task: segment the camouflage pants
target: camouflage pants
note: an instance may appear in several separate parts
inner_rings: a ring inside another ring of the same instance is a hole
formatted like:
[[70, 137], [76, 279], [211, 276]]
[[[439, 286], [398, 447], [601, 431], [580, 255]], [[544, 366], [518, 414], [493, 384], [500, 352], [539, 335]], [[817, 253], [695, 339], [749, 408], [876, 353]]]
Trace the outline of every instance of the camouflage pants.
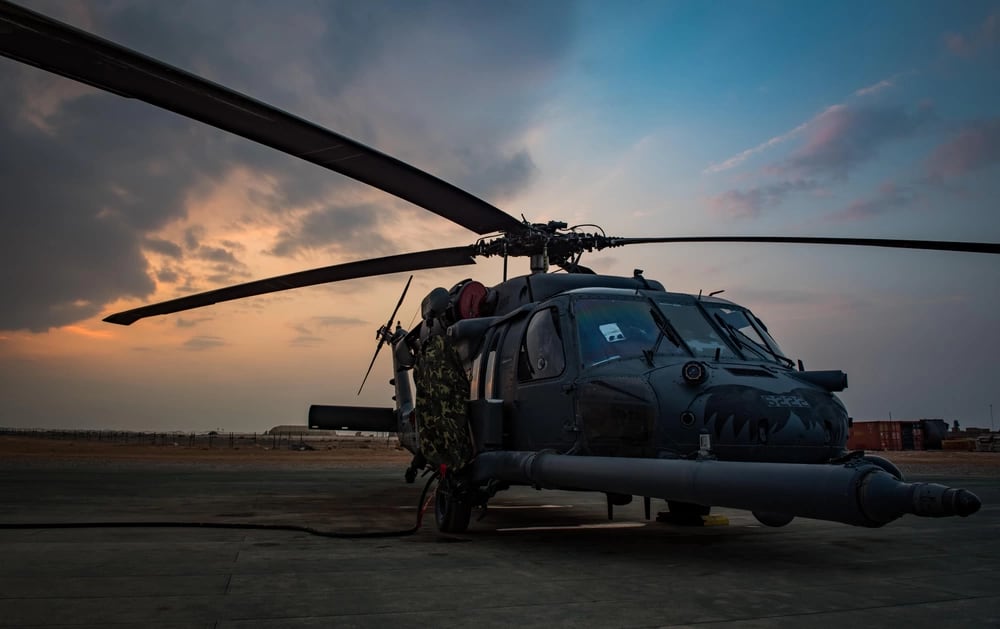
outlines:
[[414, 379], [417, 393], [416, 420], [420, 451], [432, 465], [444, 464], [457, 470], [470, 462], [474, 455], [466, 408], [469, 391], [469, 381], [456, 353], [446, 342], [443, 336], [432, 336], [427, 342], [418, 356], [414, 368]]

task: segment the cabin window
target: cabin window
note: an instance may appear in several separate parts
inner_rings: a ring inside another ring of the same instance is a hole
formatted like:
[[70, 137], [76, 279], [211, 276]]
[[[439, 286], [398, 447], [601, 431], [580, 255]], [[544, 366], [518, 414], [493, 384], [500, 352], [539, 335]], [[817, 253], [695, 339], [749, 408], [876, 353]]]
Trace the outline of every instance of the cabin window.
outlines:
[[493, 399], [497, 398], [495, 387], [496, 363], [497, 352], [495, 348], [489, 352], [486, 364], [485, 395], [488, 398]]
[[485, 346], [482, 353], [477, 356], [472, 368], [476, 378], [475, 395], [472, 399], [494, 399], [499, 398], [500, 378], [497, 372], [500, 347], [500, 342], [504, 335], [502, 330], [488, 331]]
[[518, 374], [521, 381], [539, 380], [559, 376], [565, 369], [565, 356], [557, 309], [549, 308], [535, 313], [529, 321], [520, 352]]
[[481, 365], [482, 361], [482, 356], [478, 355], [474, 360], [472, 365], [470, 377], [470, 391], [469, 400], [475, 400], [480, 399], [481, 395], [480, 378]]

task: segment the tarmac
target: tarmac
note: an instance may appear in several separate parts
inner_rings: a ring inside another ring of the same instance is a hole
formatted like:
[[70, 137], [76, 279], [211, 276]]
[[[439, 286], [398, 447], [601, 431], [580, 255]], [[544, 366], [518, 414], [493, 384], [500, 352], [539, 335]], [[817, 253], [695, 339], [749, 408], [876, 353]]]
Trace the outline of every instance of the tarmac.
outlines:
[[[777, 529], [760, 526], [748, 512], [715, 508], [730, 524], [696, 529], [644, 520], [641, 499], [618, 509], [609, 523], [603, 495], [516, 489], [497, 495], [486, 515], [461, 536], [437, 533], [431, 509], [417, 534], [381, 538], [337, 539], [299, 532], [206, 528], [34, 528], [0, 531], [0, 627], [293, 627], [727, 627], [1000, 627], [1000, 477], [982, 476], [908, 478], [962, 486], [977, 493], [985, 505], [971, 518], [925, 519], [907, 516], [878, 530], [800, 519]], [[400, 465], [318, 468], [270, 467], [198, 463], [0, 461], [0, 523], [191, 522], [303, 525], [330, 532], [402, 531], [414, 526], [421, 485], [404, 485]]]

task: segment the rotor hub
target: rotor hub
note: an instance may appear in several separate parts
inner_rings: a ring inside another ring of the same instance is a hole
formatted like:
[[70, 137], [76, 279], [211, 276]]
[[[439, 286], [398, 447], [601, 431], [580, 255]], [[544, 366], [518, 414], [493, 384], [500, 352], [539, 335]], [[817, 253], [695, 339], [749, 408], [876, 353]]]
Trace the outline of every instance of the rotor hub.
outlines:
[[566, 222], [552, 221], [545, 223], [529, 223], [525, 221], [520, 230], [506, 232], [496, 237], [480, 239], [473, 247], [477, 256], [531, 257], [531, 273], [545, 272], [550, 264], [561, 266], [572, 265], [585, 252], [598, 251], [605, 248], [617, 246], [617, 238], [609, 237], [602, 233], [592, 233], [577, 231], [577, 227], [568, 227]]

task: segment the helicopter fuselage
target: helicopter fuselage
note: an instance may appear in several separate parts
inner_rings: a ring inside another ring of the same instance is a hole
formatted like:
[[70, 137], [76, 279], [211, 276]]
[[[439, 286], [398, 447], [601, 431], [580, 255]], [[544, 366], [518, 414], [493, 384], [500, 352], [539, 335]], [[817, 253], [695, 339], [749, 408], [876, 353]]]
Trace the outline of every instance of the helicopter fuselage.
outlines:
[[[660, 284], [643, 279], [592, 275], [546, 275], [516, 278], [490, 290], [495, 314], [458, 320], [444, 330], [464, 363], [469, 380], [469, 418], [476, 451], [503, 450], [545, 450], [589, 456], [677, 458], [697, 457], [707, 444], [713, 455], [721, 460], [808, 463], [825, 462], [844, 455], [849, 421], [845, 408], [831, 391], [808, 380], [808, 372], [794, 371], [760, 321], [747, 310], [727, 300], [666, 292]], [[396, 373], [397, 413], [402, 443], [415, 452], [420, 414], [419, 392], [413, 401], [407, 372], [411, 364], [405, 339], [416, 336], [397, 329]]]
[[691, 383], [683, 377], [690, 361], [671, 359], [651, 368], [639, 357], [593, 368], [568, 368], [563, 377], [549, 382], [518, 382], [513, 385], [514, 397], [504, 402], [510, 430], [506, 448], [568, 452], [597, 456], [621, 456], [667, 458], [696, 457], [705, 444], [715, 457], [724, 460], [809, 463], [824, 462], [844, 455], [849, 422], [845, 408], [833, 394], [796, 378], [791, 370], [729, 361], [703, 362], [704, 380]]
[[[311, 427], [338, 427], [350, 417], [354, 429], [387, 430], [395, 425], [402, 445], [415, 454], [405, 478], [411, 483], [421, 468], [441, 469], [434, 510], [438, 526], [444, 532], [462, 532], [468, 525], [474, 504], [483, 507], [494, 494], [513, 485], [606, 493], [609, 519], [615, 507], [642, 495], [648, 519], [652, 497], [666, 499], [672, 518], [699, 523], [713, 505], [747, 509], [766, 526], [783, 526], [800, 516], [877, 528], [907, 513], [928, 517], [967, 516], [979, 509], [979, 499], [969, 492], [930, 483], [907, 483], [891, 461], [845, 448], [851, 420], [835, 393], [848, 386], [842, 371], [807, 371], [784, 355], [762, 321], [745, 308], [728, 300], [669, 292], [637, 273], [631, 278], [580, 273], [534, 275], [511, 279], [490, 289], [468, 279], [449, 290], [435, 289], [422, 301], [423, 322], [413, 330], [380, 328], [379, 339], [393, 344], [395, 410], [313, 406], [310, 410]], [[425, 348], [445, 348], [456, 382], [422, 381], [433, 390], [431, 401], [465, 402], [464, 417], [442, 417], [421, 407], [420, 388], [415, 393], [410, 373], [427, 368]], [[435, 459], [455, 444], [471, 444], [470, 455], [456, 466]]]

